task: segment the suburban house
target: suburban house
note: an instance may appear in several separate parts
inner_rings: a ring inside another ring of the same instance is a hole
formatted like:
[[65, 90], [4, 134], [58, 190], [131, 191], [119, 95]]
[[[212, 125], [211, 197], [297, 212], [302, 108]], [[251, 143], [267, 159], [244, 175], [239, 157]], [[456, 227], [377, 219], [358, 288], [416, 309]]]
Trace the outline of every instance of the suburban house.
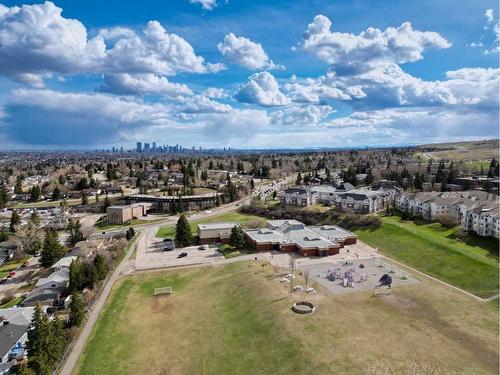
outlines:
[[106, 211], [108, 223], [121, 225], [129, 222], [135, 218], [139, 218], [145, 216], [147, 212], [150, 208], [152, 204], [144, 203], [136, 203], [128, 205], [115, 205], [107, 207]]
[[72, 262], [76, 260], [79, 257], [75, 256], [65, 256], [57, 261], [54, 265], [51, 266], [52, 269], [55, 270], [69, 269], [70, 266]]
[[45, 289], [35, 289], [29, 293], [23, 301], [22, 304], [23, 307], [28, 307], [32, 306], [33, 307], [39, 304], [43, 306], [50, 306], [57, 305], [59, 302], [61, 297], [61, 293], [59, 289], [53, 288], [49, 288]]
[[129, 204], [138, 203], [151, 203], [151, 210], [157, 212], [174, 212], [180, 210], [184, 211], [204, 209], [215, 207], [217, 203], [217, 194], [220, 198], [223, 193], [215, 193], [211, 194], [192, 195], [180, 196], [165, 196], [143, 195], [132, 195], [123, 197], [122, 199]]
[[63, 291], [68, 287], [69, 279], [69, 268], [63, 268], [53, 272], [46, 277], [45, 278], [41, 278], [37, 281], [36, 285], [36, 289], [40, 290], [45, 289], [54, 289], [58, 290]]
[[197, 231], [201, 244], [224, 243], [228, 243], [232, 228], [240, 225], [235, 222], [220, 222], [218, 223], [198, 224]]
[[[306, 227], [303, 223], [296, 220], [269, 220], [267, 228], [244, 230], [247, 241], [258, 251], [269, 251], [274, 250], [284, 252], [296, 252], [303, 256], [325, 256], [338, 254], [341, 248], [347, 241], [336, 242], [334, 234], [329, 238], [322, 235], [318, 229]], [[347, 242], [355, 243], [356, 236], [349, 232], [345, 231], [344, 235], [348, 237], [352, 236], [354, 240], [351, 239]], [[331, 230], [341, 228], [331, 226]]]
[[15, 363], [15, 361], [24, 358], [25, 354], [25, 345], [27, 338], [27, 331], [31, 322], [34, 311], [34, 307], [13, 307], [15, 308], [0, 309], [0, 374], [5, 374], [9, 373], [10, 369]]
[[420, 217], [426, 220], [435, 220], [443, 216], [448, 216], [453, 219], [464, 229], [475, 233], [481, 236], [491, 236], [499, 239], [500, 228], [499, 211], [499, 200], [498, 196], [482, 191], [461, 191], [459, 192], [432, 192], [402, 193], [396, 196], [395, 201], [395, 206], [399, 211], [406, 212], [412, 216]]

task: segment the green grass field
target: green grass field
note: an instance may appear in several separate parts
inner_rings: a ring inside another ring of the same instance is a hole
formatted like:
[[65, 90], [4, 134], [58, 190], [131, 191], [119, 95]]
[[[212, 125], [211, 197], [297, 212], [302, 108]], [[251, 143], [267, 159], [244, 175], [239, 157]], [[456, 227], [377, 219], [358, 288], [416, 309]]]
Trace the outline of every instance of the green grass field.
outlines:
[[13, 307], [17, 305], [24, 299], [22, 296], [17, 296], [19, 297], [14, 297], [13, 299], [6, 303], [2, 305], [0, 305], [0, 309], [5, 309]]
[[[180, 374], [248, 375], [261, 374], [476, 374], [498, 374], [498, 312], [486, 303], [481, 303], [439, 284], [425, 281], [418, 285], [395, 288], [390, 296], [375, 299], [370, 291], [337, 296], [330, 295], [319, 288], [318, 294], [306, 297], [319, 307], [313, 315], [305, 316], [295, 314], [289, 309], [294, 301], [305, 298], [302, 294], [290, 295], [279, 282], [282, 273], [259, 262], [240, 262], [224, 266], [144, 274], [126, 277], [117, 283], [95, 326], [75, 371], [77, 375]], [[153, 297], [154, 287], [173, 286], [173, 295]], [[295, 282], [304, 283], [299, 275]]]
[[437, 278], [482, 297], [489, 297], [498, 293], [499, 283], [498, 250], [498, 242], [492, 239], [468, 235], [464, 241], [457, 240], [455, 234], [457, 229], [448, 229], [437, 223], [402, 222], [398, 216], [382, 217], [383, 225], [375, 230], [364, 229], [355, 231], [361, 240], [377, 248], [381, 253]]
[[[265, 225], [266, 219], [261, 217], [252, 215], [248, 215], [237, 212], [230, 212], [205, 219], [199, 220], [190, 221], [191, 230], [194, 235], [197, 229], [197, 225], [202, 223], [225, 222], [230, 222], [235, 221], [239, 223], [244, 227], [253, 222], [257, 223], [258, 221], [261, 225]], [[175, 237], [175, 226], [171, 225], [172, 226], [161, 227], [156, 234], [158, 237], [171, 238]]]

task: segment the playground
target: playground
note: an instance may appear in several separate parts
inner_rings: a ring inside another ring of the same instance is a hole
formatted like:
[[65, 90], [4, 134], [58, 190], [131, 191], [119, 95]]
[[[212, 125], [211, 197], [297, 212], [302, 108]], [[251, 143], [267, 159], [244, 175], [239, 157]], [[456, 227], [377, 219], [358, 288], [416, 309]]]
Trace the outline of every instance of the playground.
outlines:
[[375, 295], [382, 294], [390, 294], [390, 289], [402, 286], [418, 284], [419, 280], [389, 263], [382, 258], [371, 258], [373, 259], [353, 260], [344, 261], [337, 263], [327, 263], [304, 266], [299, 269], [304, 272], [309, 272], [309, 277], [316, 282], [324, 287], [332, 294], [338, 295], [369, 290], [373, 291]]
[[75, 372], [79, 375], [186, 374], [235, 374], [242, 375], [265, 374], [374, 374], [498, 374], [498, 305], [479, 302], [449, 288], [426, 279], [403, 287], [395, 279], [391, 295], [375, 299], [370, 292], [333, 295], [309, 279], [308, 287], [316, 287], [316, 293], [292, 292], [290, 287], [306, 284], [300, 269], [295, 271], [289, 283], [280, 282], [291, 272], [287, 269], [274, 267], [268, 262], [251, 260], [213, 267], [190, 268], [150, 273], [142, 273], [122, 278], [116, 285], [94, 328]]

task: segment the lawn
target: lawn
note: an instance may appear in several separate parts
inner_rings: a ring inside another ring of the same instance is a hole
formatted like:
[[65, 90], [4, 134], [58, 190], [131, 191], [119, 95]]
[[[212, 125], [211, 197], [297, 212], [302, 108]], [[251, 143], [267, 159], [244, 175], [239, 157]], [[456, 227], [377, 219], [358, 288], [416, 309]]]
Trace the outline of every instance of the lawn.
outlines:
[[6, 303], [2, 305], [0, 305], [0, 309], [5, 309], [13, 307], [17, 305], [24, 299], [22, 296], [17, 296], [19, 297], [14, 297], [13, 299]]
[[382, 217], [383, 223], [381, 227], [375, 230], [364, 229], [355, 231], [361, 240], [377, 248], [383, 254], [451, 284], [482, 297], [488, 297], [498, 293], [499, 281], [498, 252], [498, 241], [469, 235], [464, 241], [457, 240], [455, 234], [457, 229], [448, 229], [437, 223], [402, 222], [398, 216], [392, 217]]
[[[336, 296], [319, 291], [316, 295], [306, 297], [319, 307], [311, 316], [296, 315], [290, 309], [292, 303], [305, 295], [290, 295], [279, 282], [280, 272], [259, 262], [239, 262], [220, 267], [191, 269], [127, 276], [117, 283], [97, 322], [75, 371], [78, 375], [177, 374], [235, 374], [242, 375], [265, 374], [449, 374], [453, 373], [476, 374], [498, 374], [498, 312], [488, 304], [477, 302], [450, 288], [426, 281], [418, 285], [396, 288], [390, 296], [374, 298], [370, 291]], [[173, 286], [173, 295], [152, 297], [154, 287]]]
[[[258, 222], [262, 225], [266, 225], [265, 224], [266, 219], [261, 217], [252, 215], [248, 215], [237, 212], [232, 212], [223, 214], [204, 219], [190, 221], [191, 230], [194, 235], [197, 230], [197, 225], [202, 223], [225, 222], [231, 222], [235, 221], [244, 227], [248, 225], [249, 223]], [[170, 226], [162, 227], [158, 230], [156, 235], [157, 237], [172, 238], [175, 236], [175, 225]]]
[[14, 271], [25, 262], [28, 258], [24, 258], [26, 259], [18, 260], [12, 260], [8, 261], [2, 265], [0, 267], [0, 279], [6, 277], [10, 272]]

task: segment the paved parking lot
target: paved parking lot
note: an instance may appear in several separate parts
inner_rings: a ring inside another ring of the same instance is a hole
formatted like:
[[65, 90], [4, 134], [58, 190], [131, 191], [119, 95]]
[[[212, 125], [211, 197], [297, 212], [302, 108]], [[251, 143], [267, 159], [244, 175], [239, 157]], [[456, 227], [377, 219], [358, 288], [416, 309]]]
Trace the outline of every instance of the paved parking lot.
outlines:
[[[164, 245], [163, 238], [159, 238], [155, 236], [156, 228], [147, 232], [143, 237], [139, 239], [135, 265], [136, 270], [156, 268], [170, 267], [191, 265], [224, 261], [224, 257], [218, 252], [217, 248], [213, 246], [209, 247], [204, 250], [200, 250], [198, 246], [193, 246], [177, 249], [170, 251], [164, 251]], [[179, 254], [186, 252], [188, 255], [182, 258], [178, 258]]]

